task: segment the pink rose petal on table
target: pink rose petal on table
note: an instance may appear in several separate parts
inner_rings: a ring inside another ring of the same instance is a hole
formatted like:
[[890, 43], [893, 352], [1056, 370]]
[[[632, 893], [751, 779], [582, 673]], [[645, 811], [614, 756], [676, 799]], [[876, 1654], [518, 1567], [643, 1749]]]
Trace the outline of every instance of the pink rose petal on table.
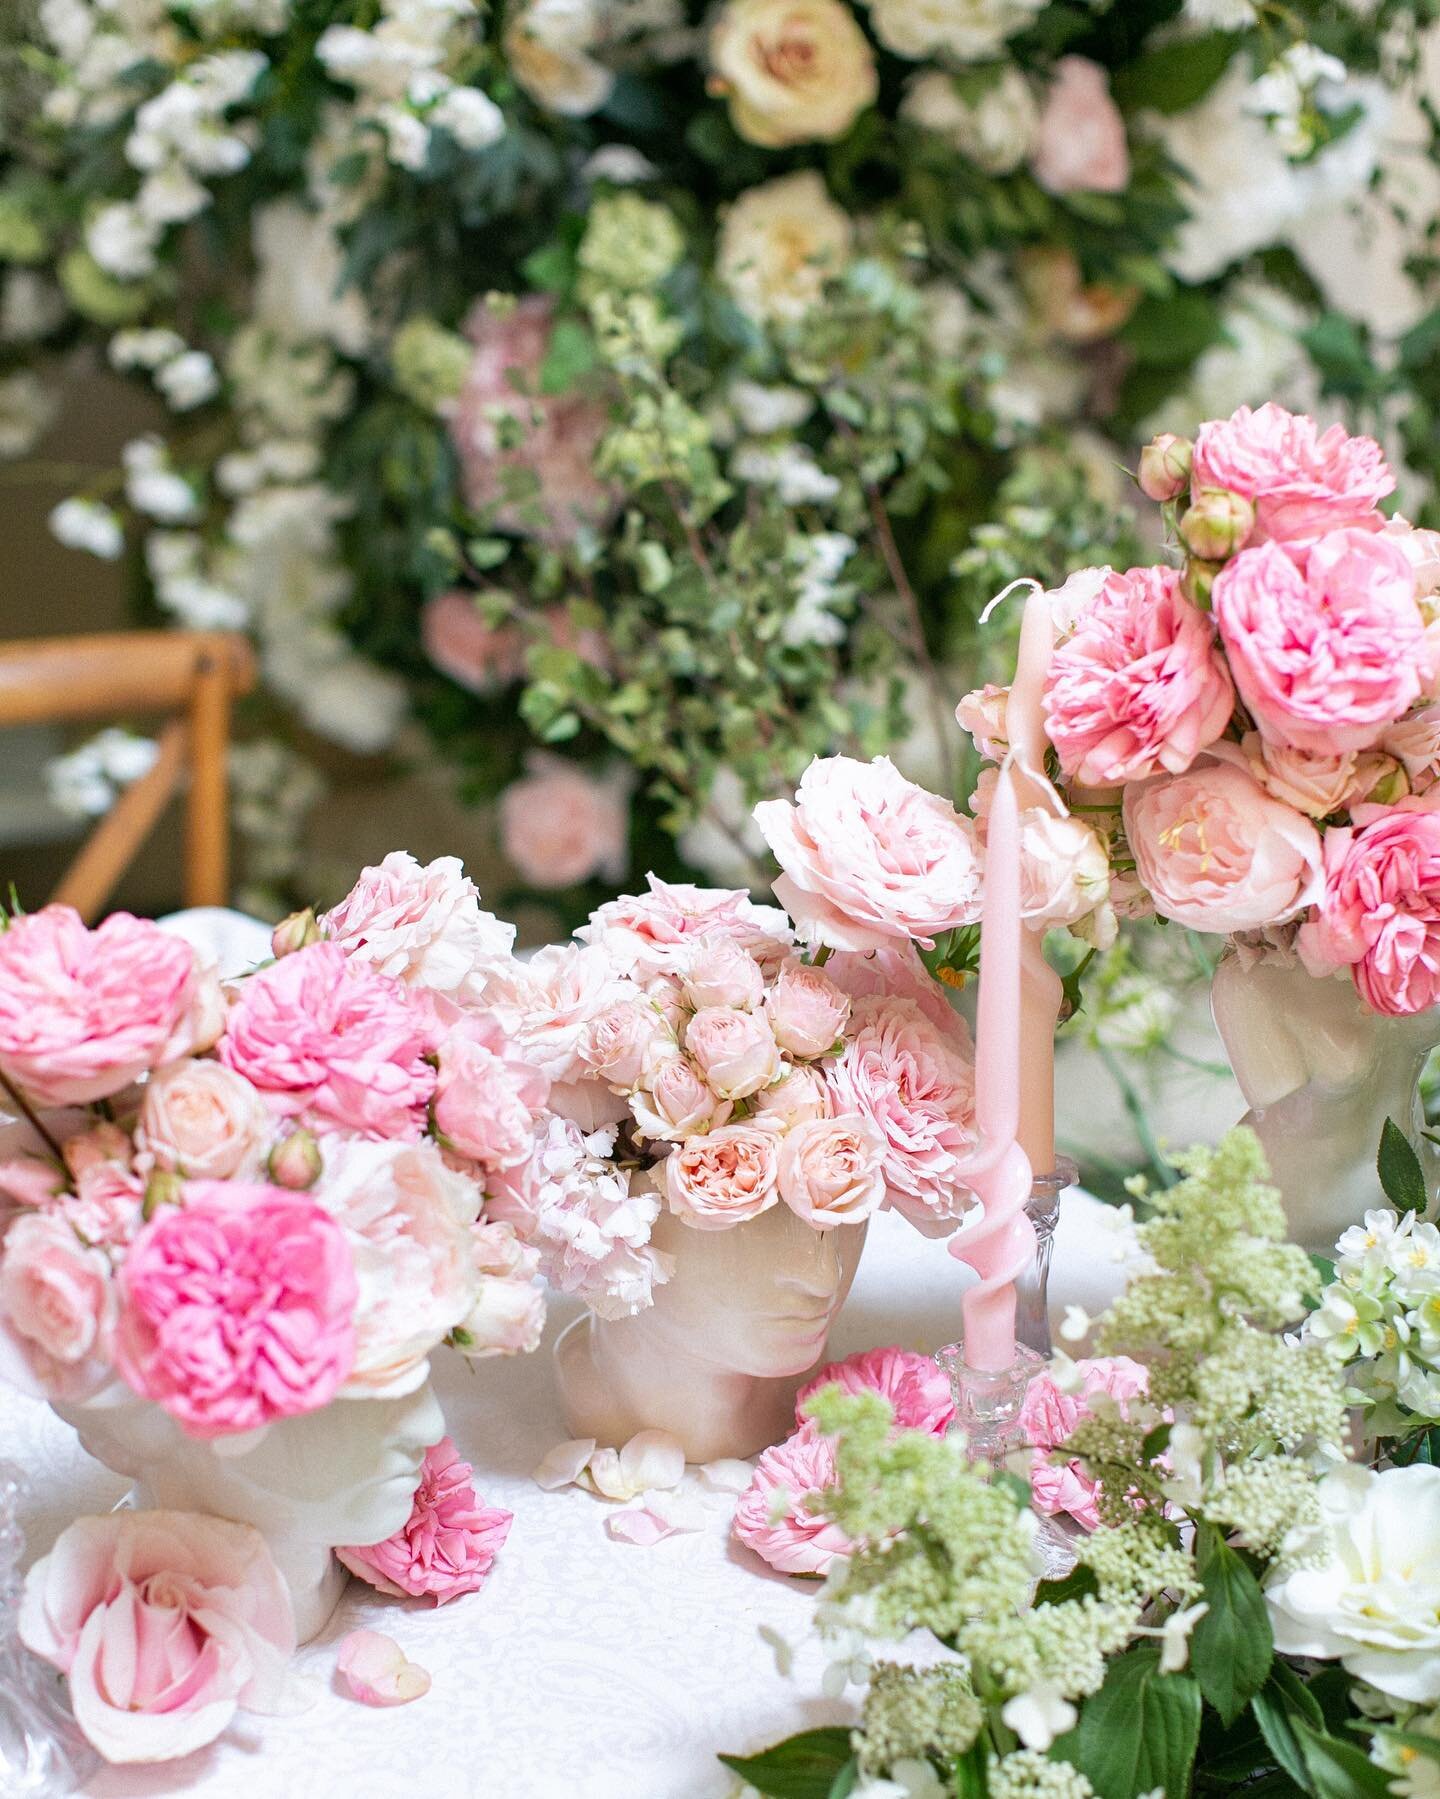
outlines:
[[382, 1633], [362, 1629], [351, 1632], [339, 1645], [337, 1668], [355, 1698], [369, 1706], [392, 1706], [408, 1703], [423, 1696], [430, 1690], [431, 1678], [426, 1670], [408, 1660], [397, 1642]]
[[607, 1534], [613, 1539], [641, 1546], [650, 1546], [672, 1535], [700, 1531], [705, 1523], [704, 1513], [690, 1496], [674, 1492], [646, 1492], [643, 1504], [613, 1514], [606, 1519]]

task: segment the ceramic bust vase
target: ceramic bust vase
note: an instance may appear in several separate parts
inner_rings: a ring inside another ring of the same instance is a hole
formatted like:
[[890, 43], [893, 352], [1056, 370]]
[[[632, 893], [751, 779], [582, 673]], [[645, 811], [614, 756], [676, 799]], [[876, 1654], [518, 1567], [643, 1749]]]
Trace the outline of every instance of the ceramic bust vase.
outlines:
[[324, 1628], [348, 1577], [332, 1553], [336, 1546], [380, 1542], [407, 1520], [426, 1450], [444, 1435], [444, 1417], [429, 1382], [402, 1398], [337, 1400], [315, 1412], [287, 1418], [245, 1436], [200, 1440], [186, 1435], [164, 1410], [115, 1382], [86, 1405], [54, 1407], [77, 1431], [87, 1453], [136, 1484], [130, 1500], [140, 1507], [196, 1511], [252, 1525], [262, 1533], [291, 1593], [299, 1642], [306, 1642]]
[[1213, 1014], [1236, 1079], [1251, 1109], [1242, 1121], [1256, 1130], [1282, 1196], [1292, 1237], [1306, 1249], [1329, 1257], [1340, 1234], [1369, 1208], [1384, 1204], [1375, 1165], [1384, 1120], [1392, 1117], [1417, 1148], [1432, 1195], [1440, 1169], [1435, 1147], [1420, 1134], [1424, 1121], [1418, 1083], [1427, 1056], [1440, 1037], [1440, 1008], [1408, 1017], [1386, 1017], [1364, 1006], [1348, 977], [1316, 979], [1297, 962], [1260, 961], [1246, 969], [1232, 953], [1217, 968], [1212, 989]]
[[609, 1321], [586, 1315], [569, 1326], [555, 1345], [562, 1403], [571, 1434], [616, 1447], [640, 1429], [661, 1428], [681, 1441], [689, 1462], [750, 1455], [782, 1439], [793, 1427], [794, 1396], [804, 1377], [822, 1360], [830, 1327], [853, 1282], [868, 1227], [846, 1226], [818, 1232], [781, 1204], [730, 1230], [700, 1231], [662, 1211], [650, 1241], [676, 1259], [672, 1278], [655, 1289], [653, 1306], [631, 1318]]

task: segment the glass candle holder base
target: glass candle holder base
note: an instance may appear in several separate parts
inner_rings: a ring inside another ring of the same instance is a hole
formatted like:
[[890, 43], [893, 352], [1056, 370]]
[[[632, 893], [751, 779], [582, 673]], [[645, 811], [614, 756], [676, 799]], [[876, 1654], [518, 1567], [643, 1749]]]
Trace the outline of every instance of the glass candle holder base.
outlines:
[[1061, 1156], [1051, 1172], [1033, 1176], [1031, 1194], [1024, 1210], [1035, 1231], [1036, 1251], [1034, 1262], [1016, 1278], [1016, 1335], [1020, 1344], [1048, 1359], [1053, 1349], [1049, 1318], [1048, 1284], [1062, 1194], [1079, 1179], [1075, 1163]]

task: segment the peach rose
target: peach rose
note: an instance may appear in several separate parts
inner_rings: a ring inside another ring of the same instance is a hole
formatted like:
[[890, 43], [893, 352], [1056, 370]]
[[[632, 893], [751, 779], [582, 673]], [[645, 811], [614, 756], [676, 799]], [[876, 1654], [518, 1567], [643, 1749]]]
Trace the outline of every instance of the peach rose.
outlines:
[[1256, 732], [1247, 732], [1240, 745], [1251, 774], [1273, 797], [1312, 818], [1321, 819], [1342, 809], [1353, 793], [1357, 778], [1357, 754], [1353, 751], [1330, 753], [1292, 748], [1273, 742]]
[[528, 884], [543, 889], [566, 888], [595, 877], [618, 881], [628, 862], [628, 784], [622, 777], [593, 778], [576, 765], [555, 757], [535, 754], [529, 761], [529, 773], [506, 789], [500, 800], [499, 815], [502, 851]]
[[670, 1209], [687, 1224], [702, 1230], [725, 1229], [759, 1215], [777, 1203], [779, 1147], [774, 1132], [736, 1123], [684, 1141], [662, 1164], [661, 1178]]
[[685, 1045], [688, 1054], [712, 1091], [728, 1101], [750, 1097], [778, 1077], [781, 1070], [780, 1054], [770, 1025], [764, 1015], [744, 1012], [729, 1007], [709, 1007], [695, 1014], [686, 1031]]
[[1088, 59], [1073, 55], [1059, 58], [1041, 113], [1031, 167], [1038, 184], [1055, 194], [1077, 191], [1120, 192], [1127, 186], [1131, 172], [1124, 120], [1110, 95], [1108, 77], [1104, 69]]
[[768, 147], [838, 139], [876, 98], [879, 86], [873, 54], [849, 7], [836, 0], [727, 0], [712, 28], [709, 43], [713, 88], [729, 95], [731, 119], [738, 133], [749, 142]]
[[850, 997], [818, 967], [792, 961], [783, 966], [765, 997], [765, 1008], [774, 1036], [781, 1049], [801, 1059], [820, 1057], [834, 1048], [844, 1031], [851, 1007]]
[[273, 1129], [273, 1118], [257, 1090], [241, 1075], [217, 1061], [191, 1059], [173, 1063], [157, 1071], [146, 1084], [136, 1139], [137, 1150], [161, 1169], [200, 1179], [225, 1179], [241, 1174], [256, 1176]]
[[886, 1190], [884, 1167], [887, 1146], [873, 1122], [854, 1113], [837, 1117], [815, 1119], [794, 1125], [781, 1140], [777, 1183], [781, 1197], [794, 1213], [819, 1230], [865, 1221], [885, 1202]]
[[108, 1258], [101, 1250], [85, 1245], [63, 1215], [31, 1212], [11, 1223], [0, 1250], [0, 1370], [17, 1385], [39, 1397], [73, 1400], [90, 1396], [108, 1377], [107, 1360], [116, 1313], [116, 1301]]

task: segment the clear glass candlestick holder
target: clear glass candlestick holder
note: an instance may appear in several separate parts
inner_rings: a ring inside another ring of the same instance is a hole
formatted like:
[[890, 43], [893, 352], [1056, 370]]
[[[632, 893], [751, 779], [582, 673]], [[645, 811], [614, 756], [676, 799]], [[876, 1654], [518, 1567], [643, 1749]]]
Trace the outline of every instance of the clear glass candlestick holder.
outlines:
[[1050, 1327], [1048, 1289], [1056, 1229], [1059, 1221], [1062, 1194], [1077, 1183], [1078, 1171], [1073, 1162], [1061, 1156], [1051, 1172], [1033, 1177], [1030, 1197], [1025, 1209], [1035, 1231], [1036, 1253], [1034, 1261], [1016, 1280], [1016, 1336], [1020, 1344], [1048, 1359], [1053, 1349]]

